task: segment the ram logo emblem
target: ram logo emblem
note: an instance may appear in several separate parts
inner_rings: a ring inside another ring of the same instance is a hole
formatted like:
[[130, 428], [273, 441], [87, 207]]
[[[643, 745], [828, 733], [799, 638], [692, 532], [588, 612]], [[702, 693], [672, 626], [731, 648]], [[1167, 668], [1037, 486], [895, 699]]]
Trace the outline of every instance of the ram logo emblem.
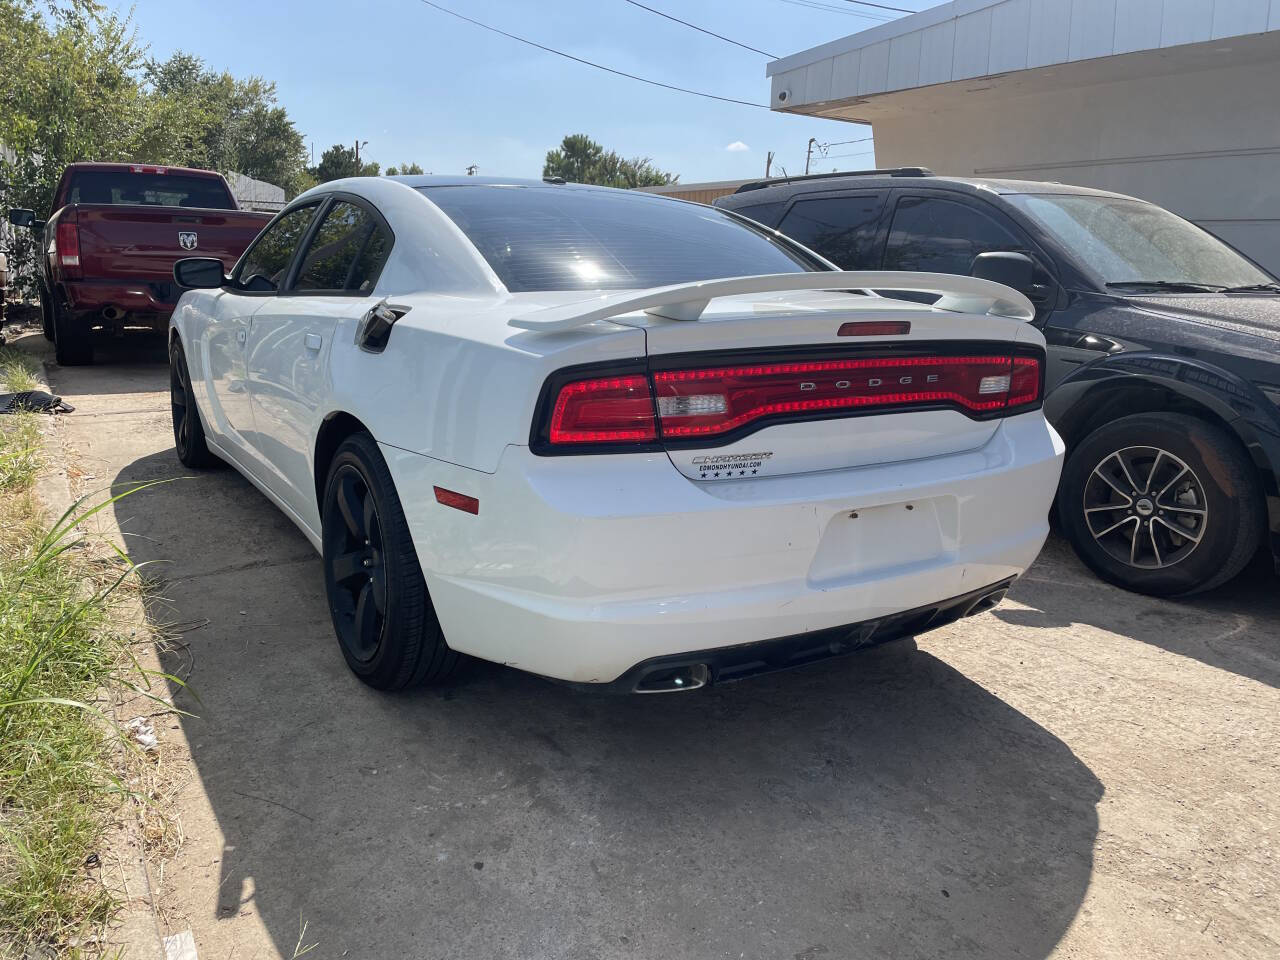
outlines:
[[197, 248], [198, 239], [196, 232], [184, 232], [178, 232], [178, 238], [180, 246], [185, 250], [193, 250]]

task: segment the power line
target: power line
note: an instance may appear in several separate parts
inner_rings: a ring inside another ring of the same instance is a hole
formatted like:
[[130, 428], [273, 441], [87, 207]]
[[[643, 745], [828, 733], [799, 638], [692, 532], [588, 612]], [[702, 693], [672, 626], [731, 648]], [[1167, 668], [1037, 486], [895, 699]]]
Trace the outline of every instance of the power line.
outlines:
[[875, 8], [883, 10], [909, 14], [919, 12], [919, 11], [895, 7], [873, 2], [869, 2], [869, 0], [846, 0], [846, 2], [853, 3], [862, 6]]
[[862, 156], [874, 154], [874, 149], [873, 149], [839, 155], [822, 155], [819, 159], [824, 160], [828, 160]]
[[659, 16], [683, 25], [700, 32], [747, 50], [777, 60], [777, 56], [731, 39], [729, 38], [648, 6], [635, 0], [625, 0], [625, 2]]
[[606, 72], [662, 88], [714, 100], [765, 109], [769, 109], [768, 105], [754, 102], [725, 97], [685, 88], [629, 73], [581, 58], [505, 31], [451, 10], [430, 0], [418, 0], [423, 4], [471, 24], [544, 51]]
[[834, 141], [816, 145], [824, 149], [834, 146], [845, 145], [867, 142], [873, 140], [874, 136], [860, 138], [846, 141]]
[[782, 2], [797, 6], [825, 11], [854, 17], [882, 22], [887, 22], [897, 18], [845, 8], [841, 8], [813, 0], [779, 0]]

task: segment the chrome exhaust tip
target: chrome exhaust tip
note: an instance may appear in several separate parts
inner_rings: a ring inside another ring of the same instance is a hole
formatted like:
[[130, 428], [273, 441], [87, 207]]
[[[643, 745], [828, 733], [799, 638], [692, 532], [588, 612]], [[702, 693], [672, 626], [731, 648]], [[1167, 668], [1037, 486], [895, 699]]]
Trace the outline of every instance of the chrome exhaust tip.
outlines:
[[662, 668], [647, 674], [637, 682], [633, 692], [646, 694], [683, 692], [699, 689], [707, 685], [710, 680], [710, 669], [705, 663], [668, 668]]
[[124, 318], [125, 312], [120, 308], [114, 305], [110, 305], [102, 309], [102, 315], [105, 320], [114, 322]]

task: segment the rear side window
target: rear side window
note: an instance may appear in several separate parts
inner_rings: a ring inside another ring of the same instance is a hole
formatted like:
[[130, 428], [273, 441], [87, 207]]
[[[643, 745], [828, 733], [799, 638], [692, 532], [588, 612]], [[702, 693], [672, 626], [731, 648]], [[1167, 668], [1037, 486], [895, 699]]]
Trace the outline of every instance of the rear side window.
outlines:
[[778, 226], [781, 232], [822, 255], [846, 270], [872, 269], [879, 265], [876, 245], [877, 227], [884, 201], [882, 195], [871, 194], [797, 201]]
[[733, 218], [717, 208], [629, 191], [567, 187], [474, 186], [419, 188], [464, 232], [510, 292], [644, 288], [718, 278], [804, 271], [819, 268], [757, 228]]
[[217, 179], [179, 174], [137, 173], [127, 170], [113, 171], [83, 171], [72, 174], [67, 203], [173, 206], [218, 209], [235, 209], [232, 198], [224, 185]]
[[294, 255], [319, 205], [309, 204], [286, 213], [266, 229], [255, 241], [241, 260], [234, 279], [242, 289], [257, 292], [273, 292], [279, 289]]
[[367, 210], [347, 201], [338, 201], [332, 205], [317, 228], [303, 257], [293, 289], [300, 292], [368, 293], [372, 290], [390, 251], [391, 241], [389, 233]]
[[726, 207], [736, 213], [769, 227], [774, 228], [778, 227], [778, 220], [786, 206], [786, 201], [781, 202], [763, 203], [753, 205]]
[[970, 272], [973, 260], [980, 253], [996, 250], [1017, 250], [1026, 247], [1011, 232], [985, 213], [964, 203], [933, 197], [905, 197], [898, 202], [884, 257], [884, 269], [933, 272], [966, 275]]

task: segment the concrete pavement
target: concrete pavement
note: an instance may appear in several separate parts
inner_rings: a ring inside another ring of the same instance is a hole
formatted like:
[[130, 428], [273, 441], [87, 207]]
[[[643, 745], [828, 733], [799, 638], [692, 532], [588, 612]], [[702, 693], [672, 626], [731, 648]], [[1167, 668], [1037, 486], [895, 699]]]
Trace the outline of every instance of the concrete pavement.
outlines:
[[[165, 733], [184, 786], [176, 800], [184, 841], [160, 873], [159, 907], [169, 933], [192, 928], [201, 958], [293, 957], [302, 920], [313, 957], [556, 958], [1265, 957], [1280, 954], [1280, 586], [1263, 563], [1210, 597], [1175, 603], [1129, 595], [1094, 580], [1057, 539], [998, 610], [920, 637], [828, 664], [686, 696], [614, 698], [584, 694], [516, 672], [481, 664], [456, 688], [387, 696], [365, 688], [349, 674], [330, 631], [317, 556], [291, 524], [231, 469], [191, 475], [121, 501], [114, 516], [131, 556], [165, 581], [150, 616], [183, 632], [160, 661], [192, 685], [176, 702], [196, 714]], [[163, 343], [126, 341], [92, 368], [51, 368], [52, 385], [78, 408], [58, 426], [84, 488], [187, 475], [172, 452]]]

